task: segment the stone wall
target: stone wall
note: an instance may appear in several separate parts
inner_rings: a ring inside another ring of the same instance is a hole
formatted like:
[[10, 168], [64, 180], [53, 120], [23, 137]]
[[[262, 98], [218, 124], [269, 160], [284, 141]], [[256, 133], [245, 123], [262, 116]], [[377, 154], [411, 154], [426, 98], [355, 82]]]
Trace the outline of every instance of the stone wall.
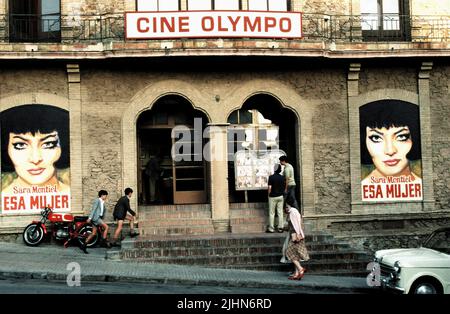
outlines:
[[420, 246], [429, 234], [434, 230], [441, 227], [448, 227], [450, 224], [450, 217], [444, 218], [431, 214], [426, 217], [420, 215], [415, 217], [412, 215], [395, 216], [369, 220], [365, 219], [361, 219], [362, 221], [351, 220], [334, 222], [329, 225], [329, 231], [339, 238], [350, 242], [354, 247], [358, 247], [367, 251], [372, 252], [382, 249], [393, 248], [401, 248], [416, 247]]
[[351, 0], [336, 1], [330, 0], [321, 1], [315, 0], [306, 0], [304, 1], [298, 1], [301, 3], [298, 5], [301, 11], [307, 13], [317, 13], [335, 15], [349, 15], [351, 11]]
[[410, 65], [403, 66], [399, 65], [389, 64], [389, 66], [380, 66], [380, 64], [373, 65], [365, 63], [362, 63], [359, 85], [361, 94], [380, 89], [401, 89], [417, 93], [417, 81], [418, 63], [415, 67]]
[[76, 1], [72, 0], [61, 0], [61, 10], [62, 14], [73, 15], [71, 14], [78, 15], [76, 14], [87, 15], [95, 15], [111, 13], [115, 13], [124, 12], [125, 10], [124, 2], [130, 2], [135, 0], [86, 0], [80, 0]]
[[431, 99], [431, 110], [432, 138], [433, 160], [434, 184], [434, 190], [436, 202], [436, 209], [450, 210], [450, 135], [450, 65], [447, 63], [441, 63], [437, 62], [432, 70], [430, 79]]
[[17, 66], [18, 62], [15, 66], [2, 66], [0, 69], [0, 97], [4, 98], [5, 97], [21, 93], [29, 93], [34, 92], [54, 94], [60, 96], [67, 97], [68, 93], [67, 88], [67, 80], [64, 65], [47, 65], [27, 67], [23, 66]]

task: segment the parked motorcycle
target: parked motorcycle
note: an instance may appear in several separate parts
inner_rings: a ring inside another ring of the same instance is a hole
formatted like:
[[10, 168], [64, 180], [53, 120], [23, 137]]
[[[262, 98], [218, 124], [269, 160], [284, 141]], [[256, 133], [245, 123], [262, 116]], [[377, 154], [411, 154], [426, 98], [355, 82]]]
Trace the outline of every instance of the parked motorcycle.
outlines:
[[[74, 216], [70, 214], [60, 213], [54, 213], [50, 207], [45, 207], [41, 212], [41, 217], [40, 221], [34, 221], [26, 227], [23, 233], [23, 239], [26, 245], [31, 246], [38, 246], [43, 241], [45, 236], [50, 236], [59, 241], [65, 241], [63, 246], [67, 247], [72, 240], [76, 240], [80, 244], [82, 244], [84, 239], [86, 239], [93, 230], [93, 226], [87, 223], [88, 216]], [[92, 247], [96, 245], [100, 238], [98, 232], [86, 247]]]

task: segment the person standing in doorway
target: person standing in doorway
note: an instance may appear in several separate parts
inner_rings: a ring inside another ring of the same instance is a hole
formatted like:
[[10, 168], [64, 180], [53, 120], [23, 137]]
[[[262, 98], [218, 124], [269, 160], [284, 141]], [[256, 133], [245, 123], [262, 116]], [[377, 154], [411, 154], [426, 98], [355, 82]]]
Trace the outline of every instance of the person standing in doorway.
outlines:
[[274, 224], [275, 218], [275, 209], [277, 214], [277, 231], [281, 233], [283, 232], [284, 225], [283, 212], [283, 196], [285, 188], [285, 178], [281, 174], [281, 164], [276, 164], [274, 168], [274, 174], [269, 176], [268, 183], [268, 189], [269, 211], [269, 224], [268, 228], [266, 232], [271, 233], [275, 232]]
[[158, 203], [158, 200], [156, 198], [157, 187], [158, 181], [160, 177], [161, 172], [160, 163], [161, 161], [160, 154], [159, 151], [156, 155], [151, 157], [147, 163], [146, 166], [145, 172], [149, 179], [149, 192], [150, 196], [149, 203], [152, 204]]
[[[294, 170], [292, 166], [288, 161], [287, 156], [283, 155], [284, 156], [279, 157], [280, 164], [284, 166], [284, 170], [283, 174], [285, 178], [285, 196], [284, 200], [290, 199], [292, 202], [292, 206], [298, 209], [300, 208], [296, 199], [295, 194], [296, 184], [294, 174]], [[303, 211], [301, 211], [302, 216], [303, 215]]]
[[117, 220], [117, 227], [114, 234], [113, 239], [113, 246], [119, 246], [118, 239], [121, 233], [123, 227], [123, 223], [125, 219], [130, 221], [130, 237], [134, 237], [138, 235], [134, 230], [134, 218], [136, 214], [130, 207], [130, 199], [132, 195], [133, 190], [129, 187], [124, 190], [125, 195], [120, 198], [117, 202], [115, 206], [113, 214], [114, 220]]

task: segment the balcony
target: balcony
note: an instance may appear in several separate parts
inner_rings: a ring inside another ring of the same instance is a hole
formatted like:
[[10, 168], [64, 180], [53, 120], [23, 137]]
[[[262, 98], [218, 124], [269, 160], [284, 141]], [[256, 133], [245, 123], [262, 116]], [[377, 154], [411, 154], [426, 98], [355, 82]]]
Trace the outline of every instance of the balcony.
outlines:
[[195, 55], [250, 55], [319, 56], [345, 58], [395, 55], [433, 56], [450, 56], [450, 16], [399, 16], [395, 18], [383, 17], [375, 19], [363, 16], [327, 15], [304, 13], [303, 18], [303, 39], [267, 39], [235, 38], [193, 39], [185, 38], [177, 40], [125, 40], [124, 14], [108, 14], [92, 16], [62, 16], [0, 15], [0, 58], [29, 57], [30, 50], [38, 58], [77, 58], [94, 57], [98, 58], [140, 56]]

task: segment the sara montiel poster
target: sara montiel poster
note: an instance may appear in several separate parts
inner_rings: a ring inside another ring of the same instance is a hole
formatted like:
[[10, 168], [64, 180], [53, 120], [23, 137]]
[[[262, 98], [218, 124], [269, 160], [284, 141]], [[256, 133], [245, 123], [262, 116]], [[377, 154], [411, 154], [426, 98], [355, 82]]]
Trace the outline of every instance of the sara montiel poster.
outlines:
[[372, 102], [360, 107], [361, 171], [362, 200], [371, 202], [402, 201], [414, 201], [423, 199], [422, 190], [422, 172], [419, 113], [419, 107], [411, 103], [395, 100], [381, 100]]
[[69, 112], [56, 107], [45, 105], [24, 105], [8, 109], [0, 113], [2, 157], [1, 172], [1, 197], [3, 214], [29, 214], [38, 213], [47, 205], [57, 212], [66, 212], [70, 210], [70, 177]]

